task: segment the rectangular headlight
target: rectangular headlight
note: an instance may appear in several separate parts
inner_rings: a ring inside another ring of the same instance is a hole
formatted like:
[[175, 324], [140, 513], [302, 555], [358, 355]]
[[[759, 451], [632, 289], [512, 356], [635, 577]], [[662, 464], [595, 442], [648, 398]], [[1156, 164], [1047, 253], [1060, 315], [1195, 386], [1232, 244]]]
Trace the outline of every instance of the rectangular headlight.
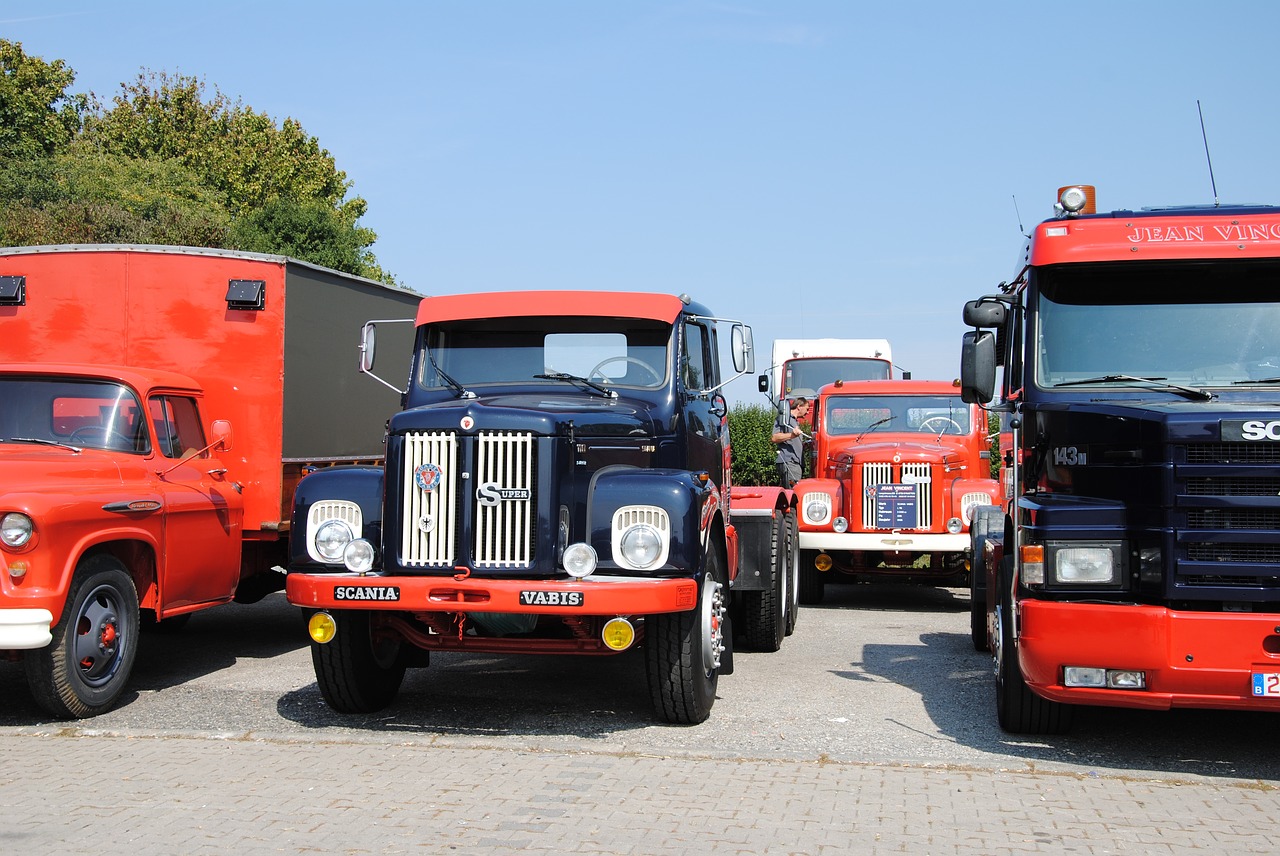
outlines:
[[1052, 583], [1066, 585], [1097, 586], [1113, 586], [1122, 583], [1122, 541], [1102, 542], [1051, 542], [1046, 544], [1046, 563]]

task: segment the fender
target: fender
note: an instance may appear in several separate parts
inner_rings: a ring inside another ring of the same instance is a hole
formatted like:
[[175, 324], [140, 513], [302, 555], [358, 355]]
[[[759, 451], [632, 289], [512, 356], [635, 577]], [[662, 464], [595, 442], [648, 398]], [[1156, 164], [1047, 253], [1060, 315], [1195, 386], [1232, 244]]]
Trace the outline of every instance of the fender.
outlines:
[[315, 471], [306, 476], [299, 482], [295, 492], [290, 532], [290, 568], [313, 570], [335, 566], [318, 565], [309, 557], [306, 543], [307, 517], [315, 503], [340, 499], [356, 503], [361, 510], [363, 526], [360, 536], [382, 548], [381, 540], [384, 476], [381, 468], [361, 466], [336, 466]]
[[671, 541], [667, 564], [655, 573], [693, 575], [700, 573], [705, 524], [710, 525], [711, 519], [704, 520], [704, 510], [708, 504], [716, 505], [716, 495], [710, 486], [687, 471], [672, 469], [643, 469], [626, 466], [615, 466], [601, 469], [592, 479], [587, 498], [587, 528], [589, 540], [604, 564], [612, 562], [611, 531], [613, 516], [618, 509], [630, 505], [651, 505], [664, 509], [670, 517]]

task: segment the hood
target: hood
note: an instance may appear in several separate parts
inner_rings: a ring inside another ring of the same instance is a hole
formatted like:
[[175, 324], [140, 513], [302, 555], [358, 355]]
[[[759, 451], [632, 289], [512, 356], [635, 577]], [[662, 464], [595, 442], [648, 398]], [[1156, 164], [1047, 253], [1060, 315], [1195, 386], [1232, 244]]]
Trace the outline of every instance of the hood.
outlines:
[[568, 435], [598, 437], [653, 437], [659, 433], [660, 427], [655, 420], [653, 407], [646, 402], [625, 398], [608, 399], [583, 392], [565, 394], [557, 392], [503, 394], [466, 399], [454, 399], [422, 406], [398, 413], [391, 420], [391, 433], [425, 430], [461, 430], [465, 432], [500, 431], [529, 431], [542, 436]]
[[66, 448], [25, 443], [5, 442], [0, 444], [0, 484], [5, 492], [21, 491], [30, 492], [46, 489], [82, 488], [91, 485], [121, 485], [127, 476], [132, 479], [145, 478], [146, 472], [141, 459], [120, 462], [120, 455], [87, 449], [78, 454]]
[[828, 453], [831, 458], [837, 459], [847, 455], [853, 463], [893, 460], [897, 458], [905, 461], [930, 462], [962, 462], [966, 456], [965, 437], [945, 435], [931, 439], [921, 439], [919, 434], [893, 436], [880, 433], [872, 443], [865, 438], [859, 443], [852, 437], [847, 438], [847, 442], [833, 443]]
[[[1254, 435], [1259, 431], [1280, 434], [1278, 430], [1265, 427], [1280, 419], [1280, 401], [1274, 397], [1250, 396], [1242, 398], [1204, 402], [1178, 399], [1119, 399], [1042, 403], [1037, 408], [1041, 422], [1060, 429], [1054, 433], [1062, 437], [1062, 429], [1084, 430], [1088, 442], [1142, 438], [1156, 442], [1188, 443], [1250, 440], [1263, 438]], [[1097, 425], [1104, 433], [1088, 430]]]

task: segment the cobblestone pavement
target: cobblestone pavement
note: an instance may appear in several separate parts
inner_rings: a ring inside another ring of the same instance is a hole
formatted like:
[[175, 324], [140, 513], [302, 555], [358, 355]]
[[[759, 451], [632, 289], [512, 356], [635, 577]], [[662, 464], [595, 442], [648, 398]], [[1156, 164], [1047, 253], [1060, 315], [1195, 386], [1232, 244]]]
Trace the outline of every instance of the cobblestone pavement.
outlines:
[[433, 853], [735, 854], [1272, 853], [1276, 848], [1274, 832], [1280, 789], [1262, 782], [1185, 779], [1154, 780], [1080, 773], [677, 755], [586, 753], [519, 749], [439, 738], [418, 742], [296, 740], [97, 732], [79, 726], [65, 729], [7, 728], [0, 731], [0, 849], [9, 854], [58, 854], [87, 851], [145, 854], [362, 854]]

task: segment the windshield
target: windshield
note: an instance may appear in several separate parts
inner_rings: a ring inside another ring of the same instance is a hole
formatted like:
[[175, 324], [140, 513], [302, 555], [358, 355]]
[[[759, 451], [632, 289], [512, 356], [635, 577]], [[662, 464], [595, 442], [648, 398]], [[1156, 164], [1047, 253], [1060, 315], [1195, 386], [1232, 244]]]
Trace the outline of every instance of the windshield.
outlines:
[[866, 396], [828, 396], [824, 402], [823, 425], [828, 436], [858, 435], [870, 432], [966, 435], [970, 429], [970, 409], [958, 395], [918, 396], [897, 395], [893, 396], [870, 395]]
[[529, 383], [563, 387], [565, 381], [554, 376], [565, 375], [586, 379], [605, 386], [656, 388], [663, 386], [668, 378], [671, 325], [650, 320], [589, 317], [529, 317], [458, 321], [434, 324], [424, 333], [429, 357], [421, 361], [417, 383], [423, 389], [454, 388], [454, 383], [466, 389], [493, 384]]
[[891, 378], [890, 362], [884, 360], [867, 358], [800, 358], [786, 361], [783, 382], [783, 397], [789, 397], [795, 391], [806, 391], [810, 396], [824, 385], [839, 380], [849, 381], [864, 380], [882, 380]]
[[1074, 265], [1040, 271], [1036, 332], [1036, 382], [1041, 386], [1081, 383], [1097, 386], [1143, 386], [1136, 379], [1156, 380], [1196, 387], [1280, 381], [1280, 266], [1275, 261], [1230, 263], [1218, 261], [1142, 265]]
[[149, 438], [138, 399], [128, 387], [106, 382], [23, 377], [0, 378], [0, 441], [10, 442], [33, 441], [143, 453], [150, 449]]

